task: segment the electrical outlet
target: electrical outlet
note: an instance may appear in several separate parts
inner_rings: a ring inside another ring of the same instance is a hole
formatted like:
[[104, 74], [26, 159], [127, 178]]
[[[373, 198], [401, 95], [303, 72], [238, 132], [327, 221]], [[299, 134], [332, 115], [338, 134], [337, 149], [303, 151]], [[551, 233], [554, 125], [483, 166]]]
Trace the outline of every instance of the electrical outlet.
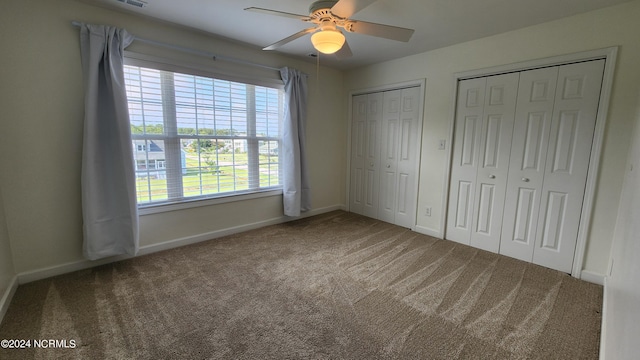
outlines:
[[432, 208], [430, 207], [426, 207], [425, 210], [425, 216], [431, 216], [431, 212]]

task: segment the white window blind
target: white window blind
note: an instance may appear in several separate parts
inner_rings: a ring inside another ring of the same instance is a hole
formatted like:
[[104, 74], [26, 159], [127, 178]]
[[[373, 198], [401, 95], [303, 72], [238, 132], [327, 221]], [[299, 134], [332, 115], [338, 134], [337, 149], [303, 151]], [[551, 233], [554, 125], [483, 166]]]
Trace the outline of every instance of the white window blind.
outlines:
[[281, 188], [280, 147], [283, 104], [283, 90], [256, 85], [137, 66], [125, 65], [125, 75], [136, 171], [136, 184], [138, 204], [143, 207], [153, 205], [271, 190]]

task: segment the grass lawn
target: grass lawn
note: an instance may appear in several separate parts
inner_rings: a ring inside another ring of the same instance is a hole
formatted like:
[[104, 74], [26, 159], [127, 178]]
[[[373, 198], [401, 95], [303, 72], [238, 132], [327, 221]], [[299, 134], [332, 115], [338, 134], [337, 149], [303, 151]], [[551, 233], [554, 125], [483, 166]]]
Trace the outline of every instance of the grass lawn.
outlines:
[[[189, 197], [243, 190], [249, 189], [247, 162], [247, 153], [233, 154], [219, 154], [217, 170], [211, 168], [203, 161], [199, 164], [197, 154], [187, 153], [186, 158], [186, 174], [182, 176], [184, 197]], [[166, 179], [146, 178], [137, 178], [136, 185], [139, 204], [151, 201], [159, 201], [167, 199]], [[278, 164], [269, 164], [269, 160], [277, 162], [277, 156], [260, 155], [260, 187], [274, 186], [278, 184]], [[234, 161], [234, 155], [236, 167], [232, 165]]]

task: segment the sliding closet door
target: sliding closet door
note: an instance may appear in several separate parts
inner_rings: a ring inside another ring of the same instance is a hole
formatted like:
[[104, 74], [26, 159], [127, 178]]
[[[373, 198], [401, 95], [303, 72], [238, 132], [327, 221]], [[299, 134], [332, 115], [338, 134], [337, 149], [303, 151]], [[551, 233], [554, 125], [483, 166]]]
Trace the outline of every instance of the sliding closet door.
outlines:
[[546, 165], [539, 218], [533, 260], [537, 264], [566, 272], [571, 272], [581, 212], [594, 132], [604, 68], [604, 60], [600, 60], [561, 66], [559, 71]]
[[447, 219], [446, 235], [447, 239], [469, 245], [471, 233], [476, 176], [478, 167], [478, 155], [484, 110], [486, 78], [480, 78], [461, 81], [458, 86], [454, 140], [453, 158]]
[[556, 87], [558, 72], [558, 67], [552, 67], [522, 72], [520, 76], [517, 104], [512, 143], [501, 239], [499, 253], [529, 262], [532, 261], [543, 182]]

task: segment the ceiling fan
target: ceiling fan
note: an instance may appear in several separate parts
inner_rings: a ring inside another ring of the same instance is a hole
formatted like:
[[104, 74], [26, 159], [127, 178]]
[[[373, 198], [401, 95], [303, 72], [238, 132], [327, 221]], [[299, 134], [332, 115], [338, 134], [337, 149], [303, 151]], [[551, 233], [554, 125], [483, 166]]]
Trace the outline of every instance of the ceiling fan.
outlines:
[[312, 3], [310, 7], [308, 16], [261, 8], [253, 7], [246, 8], [245, 10], [274, 15], [297, 19], [315, 24], [314, 26], [303, 30], [266, 47], [262, 50], [273, 50], [307, 34], [314, 33], [311, 37], [311, 41], [314, 47], [319, 51], [326, 54], [335, 54], [339, 59], [351, 57], [352, 53], [344, 35], [338, 28], [342, 28], [348, 32], [363, 34], [399, 41], [408, 42], [415, 30], [405, 28], [350, 19], [351, 16], [378, 0], [340, 0], [330, 1], [320, 0]]

